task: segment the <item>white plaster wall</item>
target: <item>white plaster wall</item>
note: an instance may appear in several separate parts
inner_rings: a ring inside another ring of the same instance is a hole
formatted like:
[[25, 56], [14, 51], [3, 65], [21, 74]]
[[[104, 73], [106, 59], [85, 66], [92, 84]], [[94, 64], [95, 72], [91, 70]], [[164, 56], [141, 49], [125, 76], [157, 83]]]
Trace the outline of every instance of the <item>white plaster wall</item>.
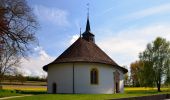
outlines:
[[119, 83], [120, 87], [119, 85], [120, 91], [120, 93], [123, 93], [124, 91], [124, 75], [122, 71], [119, 71], [120, 75], [120, 85]]
[[72, 85], [73, 87], [72, 82], [73, 84], [72, 77], [73, 77], [72, 70], [72, 66], [74, 65], [70, 64], [58, 64], [50, 66], [48, 68], [48, 93], [52, 93], [52, 84], [55, 82], [57, 85], [57, 93], [72, 93], [73, 89], [72, 91]]
[[[95, 94], [99, 93], [110, 94], [114, 92], [113, 70], [114, 70], [113, 67], [112, 67], [108, 65], [102, 64], [97, 64], [93, 63], [95, 64], [81, 63], [82, 64], [78, 63], [80, 64], [75, 64], [75, 87], [76, 93], [93, 93]], [[95, 85], [91, 85], [90, 80], [90, 70], [93, 68], [97, 68], [99, 72], [99, 84]]]
[[[74, 86], [75, 93], [91, 93], [98, 94], [96, 93], [110, 94], [114, 93], [114, 78], [113, 73], [115, 70], [112, 66], [104, 64], [88, 63], [75, 63], [74, 66], [74, 78], [75, 88]], [[56, 82], [57, 86], [57, 93], [73, 93], [73, 64], [71, 63], [62, 63], [64, 64], [59, 64], [53, 65], [48, 67], [48, 93], [52, 93], [52, 86], [53, 82]], [[97, 68], [99, 72], [99, 84], [97, 85], [91, 85], [90, 82], [90, 70], [93, 68]], [[123, 74], [120, 70], [120, 91], [123, 92], [124, 90], [123, 78]]]

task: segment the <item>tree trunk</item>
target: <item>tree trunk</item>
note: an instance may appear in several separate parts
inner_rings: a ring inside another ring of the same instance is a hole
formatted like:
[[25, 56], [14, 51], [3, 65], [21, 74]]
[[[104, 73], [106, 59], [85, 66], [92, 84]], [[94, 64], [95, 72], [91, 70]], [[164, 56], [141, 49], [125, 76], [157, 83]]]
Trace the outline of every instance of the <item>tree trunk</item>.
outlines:
[[157, 82], [157, 88], [158, 92], [161, 92], [160, 88], [161, 86], [161, 82]]

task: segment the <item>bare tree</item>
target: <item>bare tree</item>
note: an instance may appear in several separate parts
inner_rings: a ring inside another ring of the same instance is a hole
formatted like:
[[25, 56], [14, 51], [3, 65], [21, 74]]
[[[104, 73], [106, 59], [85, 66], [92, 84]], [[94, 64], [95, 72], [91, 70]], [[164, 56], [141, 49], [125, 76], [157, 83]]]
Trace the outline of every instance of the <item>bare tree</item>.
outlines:
[[20, 61], [20, 57], [16, 55], [16, 52], [15, 51], [10, 49], [7, 49], [4, 51], [3, 52], [1, 55], [0, 70], [0, 79], [2, 82], [4, 74], [7, 74], [15, 71], [15, 69], [16, 71], [18, 66], [19, 68]]
[[31, 49], [32, 45], [36, 43], [37, 41], [37, 40], [35, 36], [36, 29], [37, 31], [38, 24], [34, 15], [32, 12], [32, 9], [28, 6], [26, 1], [24, 0], [0, 0], [0, 76], [1, 80], [4, 74], [14, 70], [19, 64], [21, 56], [22, 57], [26, 57]]
[[15, 49], [17, 54], [21, 54], [22, 56], [26, 55], [27, 51], [29, 51], [29, 49], [32, 43], [35, 43], [36, 39], [35, 34], [36, 28], [37, 30], [37, 25], [38, 25], [34, 15], [32, 12], [31, 8], [28, 6], [26, 1], [24, 0], [1, 0], [0, 3], [0, 17], [1, 21], [0, 28], [0, 41], [3, 42], [4, 48], [6, 48], [6, 47], [11, 49]]

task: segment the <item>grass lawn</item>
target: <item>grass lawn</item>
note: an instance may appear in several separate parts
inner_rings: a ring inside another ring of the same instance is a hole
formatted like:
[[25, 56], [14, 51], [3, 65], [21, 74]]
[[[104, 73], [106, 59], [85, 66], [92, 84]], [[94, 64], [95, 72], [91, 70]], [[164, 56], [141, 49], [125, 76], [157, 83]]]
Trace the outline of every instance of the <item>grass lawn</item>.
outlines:
[[159, 94], [170, 93], [170, 89], [166, 88], [162, 88], [163, 92], [158, 92], [157, 93], [156, 88], [125, 88], [125, 93], [115, 94], [46, 94], [46, 92], [44, 91], [24, 91], [22, 90], [18, 92], [19, 91], [15, 91], [11, 92], [8, 90], [1, 90], [0, 93], [0, 97], [9, 96], [17, 95], [30, 94], [35, 94], [32, 96], [25, 97], [10, 99], [11, 100], [102, 100], [116, 98], [130, 97], [139, 96], [152, 95]]
[[34, 86], [30, 85], [32, 86], [22, 85], [2, 85], [2, 89], [4, 90], [0, 90], [0, 98], [4, 97], [15, 96], [23, 95], [28, 94], [46, 94], [46, 89], [47, 91], [46, 86]]
[[25, 97], [10, 99], [11, 100], [102, 100], [116, 98], [121, 98], [128, 97], [141, 96], [152, 95], [159, 94], [170, 93], [170, 89], [166, 88], [162, 88], [163, 92], [158, 92], [157, 93], [156, 88], [125, 88], [125, 93], [115, 94], [42, 94], [46, 92], [25, 91], [22, 91], [22, 94], [38, 94], [36, 95]]
[[0, 98], [10, 96], [12, 96], [23, 95], [15, 92], [17, 91], [6, 90], [0, 90]]

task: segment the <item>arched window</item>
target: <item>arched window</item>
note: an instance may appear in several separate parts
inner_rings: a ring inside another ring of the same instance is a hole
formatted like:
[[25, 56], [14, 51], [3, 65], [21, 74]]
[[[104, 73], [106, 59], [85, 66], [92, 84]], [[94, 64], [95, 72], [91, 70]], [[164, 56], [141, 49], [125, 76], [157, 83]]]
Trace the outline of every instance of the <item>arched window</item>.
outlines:
[[90, 72], [91, 84], [98, 84], [98, 70], [96, 68], [93, 68], [93, 70], [92, 68]]

